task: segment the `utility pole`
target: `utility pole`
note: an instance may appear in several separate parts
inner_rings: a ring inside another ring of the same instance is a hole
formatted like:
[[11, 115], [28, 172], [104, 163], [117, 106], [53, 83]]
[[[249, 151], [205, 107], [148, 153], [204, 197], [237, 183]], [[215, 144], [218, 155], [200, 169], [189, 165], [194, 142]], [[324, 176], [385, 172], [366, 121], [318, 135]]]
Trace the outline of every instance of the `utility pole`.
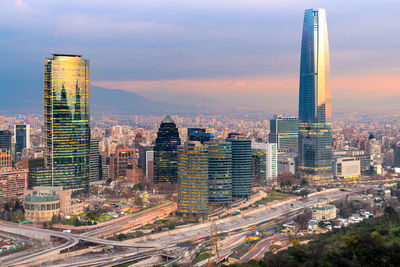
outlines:
[[[216, 266], [221, 267], [220, 258], [218, 246], [218, 229], [216, 223], [216, 221], [215, 221], [211, 223], [210, 228], [210, 237], [209, 246], [210, 256], [208, 260], [207, 266], [211, 266], [211, 259], [213, 255], [216, 259]], [[214, 248], [215, 253], [214, 255], [213, 250]]]

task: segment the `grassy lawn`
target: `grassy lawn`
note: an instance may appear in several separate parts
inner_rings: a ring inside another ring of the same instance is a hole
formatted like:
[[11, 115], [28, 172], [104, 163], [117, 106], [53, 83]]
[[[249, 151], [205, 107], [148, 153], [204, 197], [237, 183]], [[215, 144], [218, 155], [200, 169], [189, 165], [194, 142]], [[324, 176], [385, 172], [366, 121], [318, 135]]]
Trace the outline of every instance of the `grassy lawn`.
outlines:
[[257, 203], [261, 204], [265, 204], [276, 200], [283, 200], [295, 196], [292, 194], [286, 193], [273, 191], [269, 191], [268, 194], [268, 196], [256, 202]]
[[205, 253], [200, 253], [200, 251], [192, 263], [193, 265], [206, 259], [210, 258], [212, 256], [211, 254], [207, 252]]

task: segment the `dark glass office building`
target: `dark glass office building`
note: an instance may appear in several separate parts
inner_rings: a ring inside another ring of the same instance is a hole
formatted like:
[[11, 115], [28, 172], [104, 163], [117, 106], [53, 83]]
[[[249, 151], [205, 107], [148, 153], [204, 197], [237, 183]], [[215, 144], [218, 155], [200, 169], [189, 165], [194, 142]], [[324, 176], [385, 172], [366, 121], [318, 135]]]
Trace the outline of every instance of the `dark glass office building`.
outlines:
[[183, 214], [201, 215], [208, 213], [208, 151], [206, 146], [202, 146], [200, 142], [189, 142], [184, 145], [178, 147], [178, 213]]
[[44, 72], [44, 127], [45, 149], [45, 158], [46, 168], [51, 169], [51, 186], [62, 186], [67, 189], [80, 190], [87, 190], [89, 183], [90, 134], [89, 123], [90, 118], [89, 109], [90, 86], [89, 73], [89, 61], [78, 55], [53, 54], [53, 58], [46, 58]]
[[15, 125], [14, 129], [15, 143], [15, 152], [18, 153], [22, 153], [23, 149], [25, 148], [29, 148], [30, 144], [30, 125], [22, 124], [18, 125]]
[[299, 124], [298, 169], [301, 175], [314, 182], [323, 181], [332, 177], [332, 145], [331, 112], [330, 77], [329, 54], [328, 35], [325, 10], [321, 9], [315, 10], [309, 9], [305, 11], [302, 39], [300, 70], [299, 107]]
[[270, 128], [269, 143], [276, 143], [278, 151], [283, 152], [298, 152], [298, 137], [299, 123], [297, 117], [285, 117], [281, 115], [275, 115], [270, 121]]
[[212, 141], [204, 143], [208, 148], [208, 190], [209, 194], [208, 198], [210, 204], [228, 204], [232, 202], [232, 152], [231, 143], [227, 142]]
[[188, 140], [191, 141], [200, 141], [202, 144], [211, 140], [214, 136], [215, 135], [211, 133], [207, 133], [205, 128], [188, 128]]
[[12, 136], [10, 131], [8, 130], [0, 130], [0, 148], [4, 148], [8, 149], [11, 154], [11, 142]]
[[160, 125], [155, 144], [154, 149], [154, 183], [160, 183], [167, 182], [176, 183], [178, 175], [177, 173], [178, 163], [178, 147], [181, 143], [178, 130], [175, 123], [168, 114], [162, 121]]
[[251, 147], [251, 140], [247, 139], [243, 136], [238, 134], [230, 134], [226, 141], [231, 142], [232, 152], [232, 198], [249, 198], [251, 192], [252, 184], [252, 180]]

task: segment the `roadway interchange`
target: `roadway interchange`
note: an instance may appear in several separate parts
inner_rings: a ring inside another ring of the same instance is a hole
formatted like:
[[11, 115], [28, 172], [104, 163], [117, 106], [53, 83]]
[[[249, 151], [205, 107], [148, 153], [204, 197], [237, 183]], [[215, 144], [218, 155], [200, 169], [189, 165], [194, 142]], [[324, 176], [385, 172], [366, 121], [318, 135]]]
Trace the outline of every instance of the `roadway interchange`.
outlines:
[[[0, 230], [5, 232], [18, 233], [22, 234], [26, 236], [41, 234], [49, 236], [53, 236], [65, 239], [67, 242], [57, 247], [47, 249], [28, 256], [18, 257], [9, 262], [2, 262], [0, 258], [0, 266], [21, 266], [45, 256], [49, 257], [61, 251], [74, 246], [80, 241], [89, 242], [94, 244], [125, 248], [125, 250], [119, 253], [108, 255], [88, 257], [80, 262], [70, 262], [61, 263], [56, 266], [113, 266], [138, 259], [142, 259], [150, 257], [157, 254], [161, 254], [164, 249], [170, 248], [177, 249], [180, 253], [173, 263], [190, 263], [190, 259], [195, 253], [199, 247], [207, 242], [210, 234], [210, 226], [213, 222], [206, 222], [204, 223], [173, 230], [150, 235], [122, 242], [108, 240], [87, 236], [61, 232], [25, 226], [0, 223]], [[276, 220], [280, 218], [287, 218], [294, 215], [307, 207], [311, 207], [322, 197], [326, 198], [331, 201], [346, 197], [346, 195], [357, 192], [353, 190], [342, 191], [338, 191], [321, 192], [317, 195], [292, 201], [270, 208], [264, 206], [237, 216], [220, 219], [215, 222], [222, 243], [224, 238], [237, 236], [238, 240], [244, 235], [261, 227], [265, 227], [272, 224]], [[221, 258], [229, 254], [230, 249], [229, 245], [221, 248]], [[235, 244], [234, 239], [230, 244]], [[64, 257], [68, 257], [67, 253]]]

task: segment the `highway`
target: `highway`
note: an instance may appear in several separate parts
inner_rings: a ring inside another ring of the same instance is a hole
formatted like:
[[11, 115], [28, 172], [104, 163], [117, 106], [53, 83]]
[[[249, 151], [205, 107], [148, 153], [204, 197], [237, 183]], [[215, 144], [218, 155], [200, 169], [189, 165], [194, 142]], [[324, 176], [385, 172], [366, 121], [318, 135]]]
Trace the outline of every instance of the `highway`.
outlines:
[[[201, 224], [151, 235], [122, 242], [102, 239], [93, 237], [61, 232], [18, 225], [13, 225], [0, 223], [0, 230], [7, 232], [16, 232], [23, 229], [27, 231], [36, 232], [49, 236], [54, 236], [62, 238], [68, 241], [60, 246], [51, 249], [27, 256], [18, 258], [10, 262], [6, 262], [6, 266], [27, 262], [41, 257], [46, 254], [55, 253], [75, 245], [81, 240], [101, 245], [130, 248], [135, 248], [139, 251], [134, 252], [131, 250], [126, 252], [119, 256], [113, 255], [102, 257], [98, 257], [81, 262], [78, 266], [111, 266], [132, 261], [136, 259], [141, 259], [155, 254], [160, 252], [164, 249], [174, 247], [186, 247], [186, 251], [185, 255], [193, 255], [195, 247], [192, 242], [194, 240], [200, 240], [205, 243], [209, 235], [211, 221]], [[324, 192], [319, 195], [293, 201], [287, 204], [278, 205], [274, 208], [267, 209], [267, 205], [237, 216], [224, 218], [217, 221], [218, 232], [221, 237], [232, 236], [240, 233], [244, 234], [270, 224], [276, 219], [286, 215], [292, 215], [307, 207], [311, 207], [317, 202], [319, 197], [326, 197], [331, 201], [342, 198], [353, 192], [336, 191], [334, 192]], [[249, 257], [256, 257], [262, 254], [268, 248], [263, 248], [260, 242], [254, 252], [258, 251], [257, 255], [249, 254]], [[185, 262], [185, 256], [180, 254], [179, 262]], [[73, 266], [67, 263], [59, 266]], [[193, 248], [188, 251], [188, 246]], [[225, 248], [220, 251], [224, 252]], [[29, 236], [25, 232], [24, 235]]]

